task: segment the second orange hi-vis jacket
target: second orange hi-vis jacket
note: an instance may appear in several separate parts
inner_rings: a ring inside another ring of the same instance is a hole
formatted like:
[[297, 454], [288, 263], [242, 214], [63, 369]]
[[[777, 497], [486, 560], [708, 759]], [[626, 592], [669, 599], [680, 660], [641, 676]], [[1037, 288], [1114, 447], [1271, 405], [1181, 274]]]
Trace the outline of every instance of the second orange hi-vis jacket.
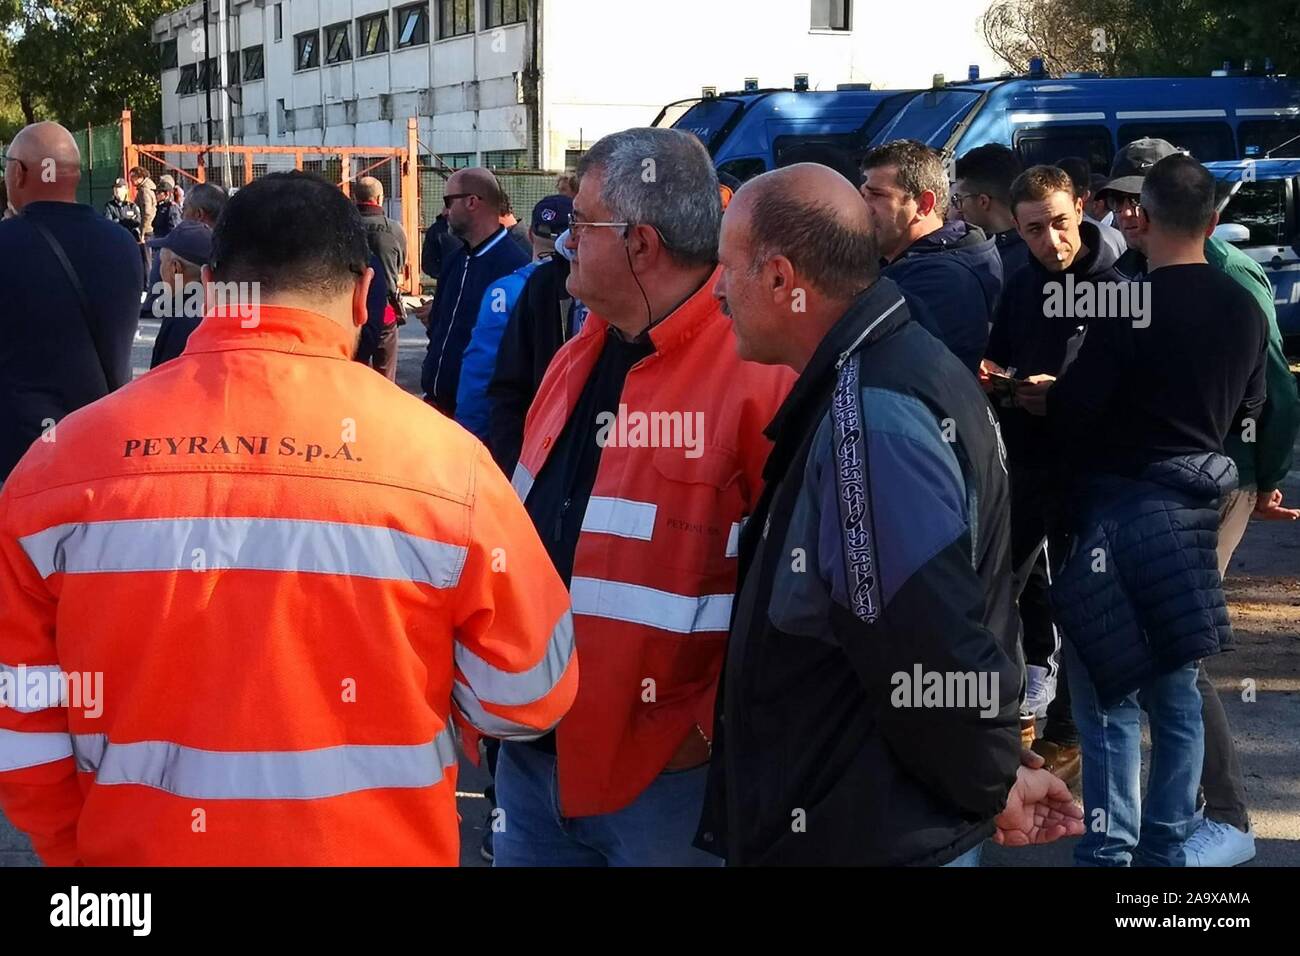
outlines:
[[455, 865], [459, 855], [453, 715], [483, 733], [512, 740], [533, 738], [553, 727], [575, 698], [578, 674], [567, 594], [510, 485], [472, 435], [352, 358], [352, 333], [312, 312], [263, 305], [253, 319], [210, 313], [191, 337], [183, 355], [66, 419], [33, 444], [0, 492], [0, 806], [48, 865]]

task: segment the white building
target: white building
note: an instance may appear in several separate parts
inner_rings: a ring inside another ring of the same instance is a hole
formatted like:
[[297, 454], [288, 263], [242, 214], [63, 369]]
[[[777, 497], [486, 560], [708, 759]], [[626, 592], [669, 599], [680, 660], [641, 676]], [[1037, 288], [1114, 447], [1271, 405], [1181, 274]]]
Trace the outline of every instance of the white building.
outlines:
[[934, 73], [963, 78], [970, 63], [979, 64], [986, 75], [1000, 68], [978, 34], [975, 22], [988, 0], [917, 0], [895, 3], [861, 0], [454, 0], [223, 0], [211, 0], [206, 46], [201, 2], [156, 20], [153, 37], [162, 47], [162, 123], [167, 143], [206, 143], [210, 108], [214, 143], [222, 140], [223, 96], [231, 143], [250, 145], [405, 146], [407, 117], [419, 117], [420, 154], [438, 153], [448, 165], [561, 169], [606, 132], [651, 123], [666, 102], [700, 95], [702, 88], [740, 89], [748, 77], [763, 87], [790, 87], [797, 73], [807, 74], [812, 90], [850, 82], [893, 88], [928, 86]]

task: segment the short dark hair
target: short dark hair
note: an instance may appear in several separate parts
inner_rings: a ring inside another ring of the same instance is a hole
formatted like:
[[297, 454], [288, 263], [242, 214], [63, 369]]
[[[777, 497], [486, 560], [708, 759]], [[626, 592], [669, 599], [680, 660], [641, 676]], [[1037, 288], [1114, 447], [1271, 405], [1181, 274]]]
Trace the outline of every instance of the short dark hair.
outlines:
[[1010, 206], [1010, 188], [1015, 179], [1023, 172], [1024, 166], [1017, 154], [1011, 149], [1001, 144], [989, 143], [970, 150], [957, 160], [955, 166], [955, 178], [966, 182], [979, 191], [1006, 205]]
[[1010, 208], [1014, 218], [1017, 205], [1023, 202], [1035, 202], [1044, 200], [1054, 192], [1064, 192], [1073, 199], [1077, 200], [1072, 179], [1064, 170], [1056, 166], [1038, 165], [1029, 168], [1019, 175], [1011, 185], [1010, 193], [1011, 199]]
[[1087, 193], [1091, 191], [1091, 168], [1087, 160], [1076, 156], [1070, 156], [1059, 160], [1053, 165], [1066, 172], [1072, 181], [1075, 198], [1082, 198]]
[[874, 168], [891, 165], [897, 168], [897, 183], [909, 197], [915, 199], [927, 190], [935, 193], [937, 214], [942, 216], [948, 205], [949, 185], [942, 153], [917, 140], [894, 140], [870, 150], [863, 159], [861, 168], [864, 172]]
[[358, 210], [335, 185], [312, 173], [294, 171], [273, 173], [242, 187], [231, 197], [214, 228], [211, 263], [214, 277], [222, 281], [257, 282], [262, 295], [288, 290], [340, 292], [362, 275], [369, 262], [368, 240]]
[[765, 185], [755, 198], [751, 208], [751, 228], [750, 239], [753, 256], [751, 271], [755, 271], [772, 256], [780, 255], [788, 258], [798, 274], [825, 295], [838, 299], [850, 298], [871, 284], [880, 272], [880, 253], [873, 234], [869, 230], [853, 228], [836, 206], [820, 199], [801, 199]]
[[1143, 181], [1141, 196], [1142, 207], [1153, 224], [1172, 233], [1187, 236], [1202, 234], [1209, 226], [1215, 211], [1215, 179], [1201, 163], [1187, 155], [1175, 154], [1158, 161], [1148, 172]]

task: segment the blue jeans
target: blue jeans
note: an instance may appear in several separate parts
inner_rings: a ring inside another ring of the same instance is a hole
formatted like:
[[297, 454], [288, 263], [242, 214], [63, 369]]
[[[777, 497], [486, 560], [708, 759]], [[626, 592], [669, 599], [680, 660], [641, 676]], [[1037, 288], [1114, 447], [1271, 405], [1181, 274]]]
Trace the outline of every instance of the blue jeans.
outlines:
[[[1138, 691], [1103, 709], [1089, 675], [1068, 637], [1065, 642], [1066, 668], [1074, 716], [1080, 735], [1086, 832], [1075, 848], [1075, 864], [1101, 866], [1184, 866], [1185, 860], [1181, 847], [1194, 830], [1197, 794], [1204, 754], [1202, 703], [1197, 687], [1198, 663], [1192, 662], [1148, 681]], [[1146, 801], [1141, 796], [1141, 710], [1148, 712], [1152, 748]]]
[[493, 838], [494, 866], [559, 866], [582, 867], [625, 866], [722, 866], [724, 860], [692, 846], [701, 815], [708, 765], [687, 771], [660, 774], [632, 804], [616, 812], [588, 817], [565, 818], [560, 814], [556, 757], [525, 744], [502, 742], [494, 781], [502, 828]]

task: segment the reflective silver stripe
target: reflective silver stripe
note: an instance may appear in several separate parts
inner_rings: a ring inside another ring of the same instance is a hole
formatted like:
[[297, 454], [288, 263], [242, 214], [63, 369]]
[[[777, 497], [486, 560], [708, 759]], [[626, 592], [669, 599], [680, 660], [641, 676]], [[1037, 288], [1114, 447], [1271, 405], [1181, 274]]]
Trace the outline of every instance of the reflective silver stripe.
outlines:
[[214, 517], [110, 521], [59, 525], [20, 539], [20, 543], [40, 575], [115, 572], [236, 569], [334, 574], [425, 583], [441, 589], [457, 585], [468, 549], [379, 526], [287, 519]]
[[748, 519], [733, 523], [729, 534], [726, 546], [725, 555], [726, 558], [738, 557], [739, 551], [739, 538]]
[[96, 773], [96, 785], [132, 784], [151, 787], [184, 797], [202, 799], [318, 799], [374, 789], [430, 787], [443, 779], [445, 769], [457, 760], [453, 736], [446, 728], [431, 742], [414, 745], [348, 745], [301, 751], [234, 752], [201, 750], [166, 741], [146, 741], [122, 744], [109, 742], [103, 734], [75, 735], [73, 743], [79, 769]]
[[[20, 713], [32, 713], [54, 708], [64, 707], [66, 703], [67, 682], [60, 667], [56, 665], [8, 665], [0, 662], [0, 708], [8, 708]], [[57, 700], [47, 700], [38, 706], [20, 706], [18, 702], [26, 699], [29, 691], [35, 690], [43, 699], [51, 686], [60, 692]], [[29, 677], [37, 674], [35, 686], [29, 685]]]
[[1270, 117], [1295, 116], [1300, 113], [1300, 107], [1292, 106], [1281, 106], [1277, 107], [1255, 108], [1239, 108], [1234, 111], [1238, 117], [1247, 116], [1263, 116]]
[[581, 532], [602, 533], [645, 541], [652, 540], [657, 506], [653, 503], [617, 498], [591, 496], [582, 523]]
[[731, 593], [693, 597], [642, 586], [582, 577], [573, 577], [570, 590], [573, 613], [639, 624], [680, 633], [726, 631], [729, 627], [732, 598]]
[[1116, 120], [1141, 119], [1167, 119], [1190, 118], [1226, 118], [1226, 111], [1222, 109], [1205, 109], [1201, 110], [1159, 110], [1137, 111], [1116, 111]]
[[517, 464], [511, 482], [513, 487], [521, 501], [526, 501], [528, 494], [532, 487], [534, 480], [533, 475], [521, 464]]
[[477, 729], [488, 736], [504, 740], [525, 741], [536, 740], [550, 731], [550, 727], [542, 730], [495, 715], [485, 710], [470, 688], [460, 681], [454, 681], [452, 692], [453, 700], [467, 720]]
[[72, 738], [65, 732], [22, 732], [0, 729], [0, 772], [38, 766], [73, 756]]
[[552, 690], [565, 672], [573, 653], [574, 639], [571, 613], [566, 610], [552, 631], [541, 661], [526, 671], [510, 672], [491, 665], [458, 641], [454, 644], [454, 656], [456, 664], [471, 686], [473, 694], [480, 700], [497, 705], [511, 706], [527, 704], [542, 698]]
[[1012, 113], [1009, 120], [1013, 123], [1027, 123], [1088, 120], [1104, 120], [1106, 117], [1104, 112], [1040, 113], [1025, 112], [1027, 113]]

